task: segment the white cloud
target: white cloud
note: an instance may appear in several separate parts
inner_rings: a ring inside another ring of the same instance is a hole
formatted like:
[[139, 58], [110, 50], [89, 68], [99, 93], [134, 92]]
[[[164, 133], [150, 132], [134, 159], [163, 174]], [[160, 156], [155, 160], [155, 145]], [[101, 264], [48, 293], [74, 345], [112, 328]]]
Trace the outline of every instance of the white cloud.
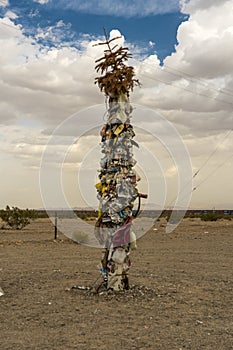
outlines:
[[177, 39], [179, 43], [176, 54], [166, 60], [168, 66], [171, 62], [188, 72], [192, 72], [196, 77], [213, 78], [228, 74], [233, 68], [233, 64], [231, 58], [233, 53], [233, 49], [232, 45], [229, 45], [233, 38], [231, 28], [232, 28], [233, 6], [231, 1], [224, 1], [217, 5], [209, 8], [196, 8], [191, 11], [191, 15], [189, 21], [183, 23], [179, 26]]
[[212, 9], [214, 7], [220, 7], [224, 5], [225, 3], [229, 1], [230, 0], [181, 0], [180, 2], [183, 12], [188, 13], [194, 13], [194, 12], [208, 9]]
[[33, 1], [38, 3], [42, 5], [46, 4], [51, 0], [33, 0]]
[[0, 3], [0, 7], [5, 7], [9, 6], [9, 1], [7, 0], [1, 0]]
[[[55, 48], [43, 47], [37, 44], [31, 39], [24, 36], [20, 27], [15, 25], [8, 17], [0, 21], [8, 26], [2, 26], [2, 34], [0, 44], [5, 47], [0, 58], [1, 85], [2, 95], [0, 107], [0, 120], [5, 123], [8, 123], [9, 119], [15, 119], [22, 115], [34, 119], [49, 121], [54, 125], [59, 121], [80, 109], [92, 103], [100, 101], [98, 90], [94, 84], [95, 73], [94, 69], [96, 53], [101, 51], [99, 47], [93, 48], [91, 43], [86, 41], [79, 44], [83, 47], [82, 51], [68, 47]], [[56, 101], [60, 101], [59, 105]]]
[[5, 15], [7, 17], [11, 19], [15, 19], [18, 18], [18, 15], [13, 12], [9, 10], [8, 10]]
[[[39, 27], [37, 28], [37, 32], [33, 33], [36, 40], [44, 40], [46, 44], [48, 44], [53, 45], [57, 47], [61, 47], [61, 44], [64, 48], [66, 42], [66, 46], [71, 46], [72, 42], [72, 39], [74, 42], [74, 34], [71, 29], [71, 25], [70, 23], [66, 24], [61, 20], [59, 20], [55, 25], [51, 26], [43, 27], [43, 29]], [[69, 41], [67, 41], [67, 36], [69, 39]], [[65, 43], [63, 44], [60, 43]]]
[[233, 79], [232, 73], [233, 69], [233, 65], [231, 57], [233, 56], [233, 46], [228, 44], [233, 41], [233, 35], [231, 31], [233, 16], [232, 5], [231, 1], [226, 1], [223, 5], [218, 7], [212, 6], [208, 9], [199, 9], [195, 8], [190, 14], [190, 19], [179, 26], [177, 38], [179, 43], [176, 48], [176, 52], [164, 60], [164, 67], [160, 67], [155, 56], [149, 58], [139, 65], [137, 69], [140, 77], [146, 82], [147, 89], [142, 89], [137, 95], [141, 102], [145, 101], [150, 104], [158, 108], [167, 110], [171, 109], [198, 112], [208, 112], [232, 111]]
[[53, 3], [57, 6], [61, 6], [85, 13], [107, 15], [129, 17], [137, 16], [141, 17], [151, 15], [161, 14], [173, 12], [178, 11], [180, 7], [179, 0], [169, 0], [165, 1], [155, 0], [135, 1], [125, 0], [120, 0], [113, 2], [102, 0], [92, 0], [88, 1], [76, 0], [71, 0], [68, 2], [64, 0], [59, 0]]

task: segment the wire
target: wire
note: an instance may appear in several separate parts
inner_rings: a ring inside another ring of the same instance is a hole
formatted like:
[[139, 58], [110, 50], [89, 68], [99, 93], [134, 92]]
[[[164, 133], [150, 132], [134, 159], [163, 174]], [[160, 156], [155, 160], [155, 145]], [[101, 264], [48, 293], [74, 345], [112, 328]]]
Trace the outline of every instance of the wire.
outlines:
[[[189, 185], [192, 180], [191, 178], [189, 181], [187, 181], [185, 185], [184, 185], [179, 193], [182, 194], [187, 186]], [[169, 203], [169, 204], [166, 206], [171, 207], [175, 201], [177, 197], [176, 195]], [[181, 200], [185, 198], [190, 194], [192, 193], [192, 190], [188, 192], [187, 193], [185, 196], [181, 197]]]
[[233, 129], [230, 129], [225, 135], [222, 141], [222, 139], [221, 139], [215, 148], [210, 154], [208, 158], [206, 160], [201, 166], [195, 173], [193, 176], [194, 179], [206, 165], [213, 156], [217, 151], [221, 143], [222, 144], [227, 139], [233, 130]]
[[[218, 93], [224, 94], [227, 96], [232, 96], [233, 98], [233, 91], [230, 91], [232, 90], [225, 88], [227, 89], [224, 89], [229, 91], [225, 91], [222, 89], [220, 90], [210, 86], [209, 82], [208, 82], [203, 79], [197, 78], [193, 75], [190, 74], [174, 68], [167, 65], [162, 66], [176, 72], [181, 73], [182, 74], [176, 74], [178, 73], [171, 72], [165, 69], [162, 69], [161, 71], [187, 80], [188, 81], [193, 83], [198, 82], [205, 87], [208, 87], [208, 89], [214, 91]], [[216, 98], [212, 98], [211, 96], [194, 92], [191, 90], [176, 86], [178, 88], [191, 92], [195, 94], [213, 99], [222, 102], [232, 105], [233, 105], [232, 103], [227, 101], [218, 99]], [[157, 78], [152, 78], [151, 76], [143, 74], [146, 76], [151, 79], [156, 79], [161, 82], [166, 84], [167, 82], [164, 81]], [[142, 60], [138, 60], [142, 62], [145, 60], [143, 59]], [[152, 64], [150, 61], [148, 64]], [[170, 85], [173, 82], [169, 82]], [[187, 77], [191, 77], [192, 78], [187, 78]]]
[[227, 104], [231, 106], [233, 106], [233, 103], [228, 101], [223, 100], [216, 98], [214, 98], [208, 95], [202, 93], [198, 93], [186, 88], [180, 86], [174, 85], [172, 85], [172, 82], [168, 82], [160, 79], [159, 78], [155, 78], [145, 74], [142, 74], [152, 80], [158, 81], [164, 84], [169, 85], [176, 88], [181, 89], [185, 91], [187, 91], [193, 94], [208, 98], [219, 102]]
[[231, 154], [230, 157], [229, 157], [224, 160], [225, 161], [221, 163], [208, 175], [196, 186], [194, 187], [193, 191], [200, 187], [200, 185], [201, 185], [209, 179], [209, 177], [210, 177], [218, 170], [229, 160], [233, 157], [233, 154]]
[[[233, 157], [233, 154], [231, 154], [230, 157], [227, 158], [221, 163], [210, 173], [196, 186], [192, 188], [193, 189], [189, 191], [180, 199], [182, 200], [188, 196], [189, 196], [195, 191], [204, 183], [212, 176], [222, 167], [224, 166], [227, 161]], [[173, 203], [177, 197], [177, 196], [168, 204], [167, 208], [171, 207]], [[190, 182], [191, 181], [187, 182], [185, 186], [183, 187], [181, 192], [180, 193], [184, 192], [184, 190]]]
[[[185, 189], [200, 172], [206, 165], [213, 156], [217, 151], [219, 148], [220, 144], [222, 144], [229, 136], [233, 130], [233, 129], [232, 129], [228, 131], [223, 138], [223, 140], [221, 139], [215, 148], [210, 154], [203, 164], [201, 166], [194, 174], [190, 180], [183, 186], [181, 191], [180, 193], [184, 192]], [[198, 186], [195, 187], [185, 195], [182, 199], [186, 197], [199, 187], [202, 183], [206, 181], [211, 175], [210, 173]], [[172, 199], [168, 206], [171, 206], [175, 200], [176, 200], [177, 196]], [[219, 168], [225, 164], [225, 162], [224, 162], [214, 170], [214, 172], [218, 170]], [[230, 159], [232, 156], [231, 154]]]
[[[182, 74], [177, 74], [172, 72], [166, 71], [167, 73], [180, 77], [184, 78], [183, 74], [184, 75], [190, 77], [191, 77], [191, 79], [187, 79], [193, 82], [197, 81], [198, 82], [202, 85], [206, 87], [206, 82], [205, 80], [200, 78], [196, 78], [195, 76], [185, 72], [169, 66], [168, 65], [164, 65], [164, 67], [177, 72], [181, 73]], [[225, 91], [214, 88], [209, 86], [210, 89], [219, 93], [219, 92], [230, 96], [233, 96], [233, 91], [229, 89], [224, 89], [229, 91]]]
[[[198, 82], [205, 87], [209, 87], [207, 88], [210, 89], [218, 93], [224, 94], [228, 96], [233, 96], [233, 91], [229, 89], [225, 88], [220, 90], [213, 87], [205, 80], [200, 78], [196, 78], [195, 76], [190, 74], [174, 68], [167, 65], [162, 66], [165, 67], [176, 72], [180, 73], [182, 74], [176, 74], [178, 73], [171, 72], [165, 69], [163, 69], [160, 71], [176, 76], [180, 78], [186, 79], [187, 81], [194, 82], [192, 83]], [[144, 61], [144, 58], [140, 60], [138, 61], [142, 62]], [[151, 76], [148, 76], [148, 77], [152, 79]], [[152, 64], [150, 61], [148, 64]], [[192, 78], [187, 78], [187, 77], [191, 77]], [[208, 86], [205, 85], [208, 84]], [[226, 100], [225, 102], [227, 102]], [[224, 91], [225, 90], [227, 91]]]
[[[198, 93], [186, 88], [174, 85], [173, 86], [171, 82], [167, 82], [162, 80], [158, 78], [153, 78], [148, 75], [144, 75], [151, 79], [159, 81], [163, 83], [192, 93], [201, 96], [215, 100], [223, 103], [228, 104], [233, 106], [233, 103], [223, 100], [217, 98], [213, 98], [210, 96], [202, 93]], [[220, 144], [222, 144], [231, 133], [233, 130], [232, 128], [231, 130], [227, 131], [226, 135], [224, 136], [223, 140], [220, 141], [215, 148], [210, 154], [206, 160], [202, 165], [194, 174], [192, 178], [193, 179], [195, 178], [206, 165], [214, 155], [217, 151], [219, 148]], [[224, 165], [226, 161], [222, 163], [210, 174], [198, 185], [192, 189], [193, 190], [181, 198], [184, 198], [190, 194], [194, 191], [211, 176], [220, 168]], [[192, 180], [189, 180], [183, 187], [181, 193], [184, 192], [185, 188], [189, 185]], [[176, 197], [170, 202], [169, 206], [171, 206], [174, 201], [175, 201]], [[210, 88], [213, 90], [218, 92], [220, 91], [214, 88]], [[177, 74], [168, 72], [168, 73], [173, 74], [177, 76], [180, 76]], [[198, 80], [202, 82], [200, 79], [196, 79], [198, 82]], [[233, 156], [231, 155], [230, 159]]]

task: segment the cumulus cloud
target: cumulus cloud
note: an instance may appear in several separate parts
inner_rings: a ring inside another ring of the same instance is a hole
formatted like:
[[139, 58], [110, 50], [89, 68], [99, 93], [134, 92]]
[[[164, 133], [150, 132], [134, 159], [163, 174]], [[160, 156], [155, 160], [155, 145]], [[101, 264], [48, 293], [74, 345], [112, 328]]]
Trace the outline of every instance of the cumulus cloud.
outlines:
[[[190, 125], [190, 119], [195, 117], [195, 121], [199, 123], [203, 123], [203, 112], [205, 116], [215, 114], [219, 117], [210, 120], [214, 124], [210, 129], [223, 128], [229, 128], [229, 123], [233, 123], [232, 114], [232, 109], [233, 105], [232, 100], [233, 92], [232, 77], [233, 65], [231, 57], [233, 56], [233, 46], [228, 44], [233, 40], [232, 22], [233, 18], [232, 5], [231, 1], [227, 1], [221, 2], [221, 7], [217, 1], [207, 9], [207, 5], [203, 6], [203, 2], [194, 1], [195, 5], [191, 6], [192, 1], [183, 6], [185, 11], [190, 11], [190, 17], [188, 21], [181, 24], [178, 30], [177, 36], [178, 42], [175, 53], [165, 59], [163, 68], [158, 64], [156, 56], [150, 57], [138, 65], [137, 71], [142, 81], [145, 81], [146, 87], [137, 93], [137, 99], [142, 103], [146, 103], [159, 109], [164, 111], [168, 114], [175, 114], [179, 121], [185, 125]], [[188, 111], [186, 118], [182, 115]], [[201, 134], [201, 127], [198, 128]]]
[[176, 53], [173, 57], [167, 58], [166, 63], [168, 64], [172, 61], [177, 67], [184, 68], [188, 73], [192, 73], [195, 77], [214, 78], [224, 75], [227, 75], [232, 70], [233, 66], [231, 58], [233, 53], [233, 47], [227, 43], [232, 42], [232, 37], [233, 33], [232, 28], [232, 19], [233, 13], [232, 2], [228, 0], [228, 1], [216, 2], [209, 8], [195, 7], [195, 9], [189, 9], [189, 4], [193, 2], [188, 3], [184, 10], [189, 10], [191, 15], [188, 21], [181, 24], [178, 30], [177, 38], [179, 43], [177, 47]]
[[16, 119], [21, 115], [34, 119], [47, 121], [54, 125], [59, 121], [80, 109], [93, 103], [99, 102], [99, 93], [93, 82], [95, 77], [94, 62], [96, 57], [101, 49], [92, 47], [92, 42], [84, 39], [80, 44], [81, 50], [69, 47], [62, 47], [58, 48], [39, 45], [34, 40], [24, 36], [21, 26], [17, 26], [7, 17], [0, 20], [0, 24], [6, 24], [1, 26], [2, 32], [0, 43], [4, 49], [0, 58], [1, 85], [2, 97], [0, 105], [0, 117], [2, 123], [7, 123], [11, 120]]
[[179, 0], [169, 0], [162, 2], [159, 0], [132, 1], [128, 0], [119, 0], [115, 2], [110, 2], [103, 0], [93, 0], [86, 2], [79, 0], [72, 0], [68, 2], [64, 0], [52, 0], [51, 2], [56, 6], [73, 9], [80, 12], [101, 15], [106, 15], [128, 17], [134, 17], [132, 16], [142, 17], [159, 14], [169, 13], [178, 11], [180, 7]]
[[[130, 99], [135, 104], [146, 105], [159, 112], [175, 125], [181, 134], [192, 156], [194, 169], [198, 169], [217, 145], [224, 140], [206, 174], [214, 169], [220, 160], [226, 159], [232, 150], [232, 134], [225, 141], [224, 137], [233, 124], [232, 106], [233, 86], [233, 66], [232, 61], [233, 51], [231, 43], [233, 39], [233, 18], [231, 1], [192, 1], [182, 3], [182, 10], [190, 15], [189, 20], [180, 25], [177, 35], [178, 43], [175, 53], [165, 59], [163, 67], [155, 54], [139, 60], [136, 54], [132, 62], [136, 69], [136, 74], [142, 84], [142, 88], [136, 88]], [[69, 43], [50, 47], [42, 41], [48, 39], [55, 43], [66, 26], [62, 21], [44, 31], [38, 29], [37, 36], [33, 39], [24, 35], [22, 26], [13, 24], [14, 14], [9, 12], [0, 20], [1, 30], [0, 46], [5, 48], [1, 51], [0, 62], [1, 90], [0, 113], [1, 132], [0, 145], [5, 157], [9, 156], [12, 162], [7, 169], [12, 172], [13, 164], [20, 164], [20, 174], [29, 177], [33, 171], [37, 171], [42, 153], [50, 132], [60, 123], [72, 114], [86, 107], [104, 102], [104, 97], [93, 83], [96, 73], [94, 69], [96, 59], [103, 55], [103, 46], [92, 46], [100, 42], [99, 38], [85, 36], [72, 48]], [[87, 152], [89, 142], [96, 142], [95, 138], [87, 137], [83, 142], [73, 146], [67, 166], [72, 170], [81, 163], [81, 154]], [[173, 165], [167, 164], [166, 176], [171, 180], [174, 173]], [[162, 152], [158, 146], [154, 146], [150, 140], [142, 140], [147, 147]], [[131, 4], [131, 13], [136, 14], [140, 7], [143, 14], [145, 2], [134, 8]], [[149, 12], [158, 7], [158, 2], [147, 2]], [[54, 152], [60, 152], [60, 145], [56, 144], [51, 150], [51, 162]], [[229, 189], [222, 188], [226, 199], [230, 202]], [[209, 199], [200, 196], [198, 200], [207, 205]], [[117, 29], [110, 33], [110, 37], [121, 35]], [[34, 206], [38, 201], [38, 189], [34, 195]], [[232, 164], [229, 160], [227, 171], [232, 174]], [[73, 6], [82, 6], [81, 2], [68, 2]], [[4, 190], [9, 182], [7, 178], [2, 184]], [[127, 44], [135, 54], [136, 50], [129, 42]], [[17, 180], [17, 186], [22, 186], [21, 180]], [[30, 187], [25, 190], [30, 197]], [[166, 2], [175, 6], [178, 2]], [[118, 42], [124, 44], [124, 36]], [[23, 173], [23, 166], [28, 171]], [[212, 187], [217, 186], [213, 180]], [[72, 130], [66, 130], [67, 135]]]

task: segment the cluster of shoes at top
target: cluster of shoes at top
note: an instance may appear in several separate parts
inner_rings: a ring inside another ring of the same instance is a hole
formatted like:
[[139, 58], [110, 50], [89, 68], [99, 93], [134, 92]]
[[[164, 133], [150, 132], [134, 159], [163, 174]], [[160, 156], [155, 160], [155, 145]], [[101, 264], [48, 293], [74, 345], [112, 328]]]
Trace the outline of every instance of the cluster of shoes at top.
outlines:
[[[103, 156], [100, 162], [101, 169], [99, 171], [99, 176], [100, 182], [95, 185], [98, 192], [97, 196], [99, 200], [99, 217], [101, 217], [102, 224], [108, 231], [108, 235], [114, 235], [119, 227], [124, 228], [120, 236], [120, 242], [118, 241], [119, 235], [111, 240], [115, 246], [123, 245], [129, 243], [130, 239], [128, 232], [131, 230], [125, 228], [131, 225], [132, 217], [132, 211], [134, 202], [138, 195], [137, 183], [140, 179], [134, 169], [136, 162], [133, 157], [133, 146], [139, 147], [133, 139], [135, 135], [130, 119], [132, 111], [132, 107], [127, 94], [122, 94], [116, 98], [109, 97], [108, 105], [109, 105], [107, 121], [103, 127], [101, 133], [102, 138], [101, 143]], [[103, 240], [107, 238], [105, 234]], [[101, 242], [101, 237], [98, 238]]]

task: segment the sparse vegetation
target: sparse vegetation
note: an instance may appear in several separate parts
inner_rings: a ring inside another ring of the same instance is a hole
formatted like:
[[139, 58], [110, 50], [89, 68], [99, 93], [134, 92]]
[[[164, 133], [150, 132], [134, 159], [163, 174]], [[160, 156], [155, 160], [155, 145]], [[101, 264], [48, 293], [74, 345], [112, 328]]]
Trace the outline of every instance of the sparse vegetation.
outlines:
[[12, 206], [14, 207], [11, 208], [7, 205], [5, 210], [0, 210], [0, 217], [3, 222], [3, 224], [1, 228], [11, 229], [15, 229], [20, 230], [29, 224], [32, 220], [36, 218], [36, 214], [34, 210], [25, 209], [21, 209], [17, 207]]
[[222, 219], [227, 220], [231, 220], [231, 215], [228, 215], [220, 214], [216, 212], [209, 212], [205, 213], [201, 215], [200, 216], [201, 220], [204, 221], [216, 221]]
[[[220, 211], [205, 210], [201, 210], [199, 211], [187, 211], [184, 217], [190, 219], [196, 219], [200, 218], [203, 221], [210, 221], [225, 220], [229, 220], [229, 221], [233, 219], [232, 211], [231, 210], [227, 211], [223, 211], [219, 210]], [[167, 221], [169, 220], [172, 213], [172, 211], [170, 210], [164, 210], [160, 216], [160, 218], [165, 217]]]
[[218, 214], [213, 212], [209, 212], [209, 213], [202, 214], [200, 217], [202, 221], [216, 221], [220, 219], [222, 217]]

